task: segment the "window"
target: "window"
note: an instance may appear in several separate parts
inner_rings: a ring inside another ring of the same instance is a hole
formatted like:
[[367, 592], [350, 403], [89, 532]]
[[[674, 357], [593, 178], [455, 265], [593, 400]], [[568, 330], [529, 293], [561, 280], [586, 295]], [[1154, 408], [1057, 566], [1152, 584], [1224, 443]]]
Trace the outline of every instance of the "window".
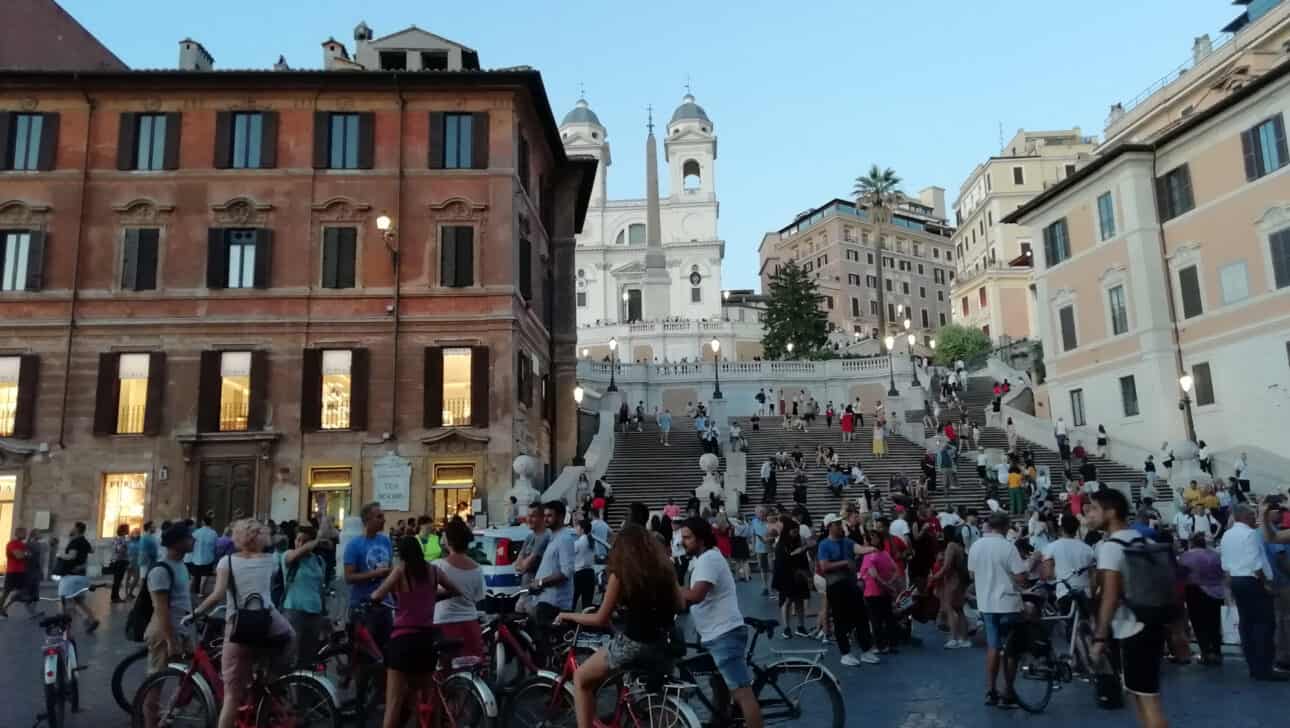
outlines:
[[516, 378], [517, 398], [518, 402], [528, 407], [532, 407], [533, 381], [533, 358], [522, 350], [517, 352], [517, 374]]
[[924, 265], [920, 263], [920, 264], [917, 265], [917, 269], [918, 275], [922, 276], [926, 274], [925, 273]]
[[987, 226], [993, 226], [993, 220], [992, 211], [987, 211], [987, 219], [986, 217]]
[[167, 164], [167, 134], [173, 132], [177, 136], [177, 130], [169, 132], [168, 127], [172, 121], [178, 123], [178, 114], [124, 114], [123, 123], [133, 123], [133, 136], [130, 140], [132, 147], [128, 150], [132, 164], [124, 168], [138, 170], [152, 170], [171, 169], [175, 167]]
[[964, 295], [961, 299], [961, 307], [962, 315], [965, 317], [969, 315], [969, 305], [968, 298]]
[[121, 289], [133, 291], [152, 290], [156, 289], [159, 232], [158, 228], [127, 228], [124, 233], [124, 240], [122, 252], [122, 268]]
[[1112, 335], [1120, 335], [1128, 332], [1127, 310], [1124, 285], [1118, 285], [1108, 289], [1108, 301], [1110, 313]]
[[859, 255], [858, 251], [848, 249], [845, 252], [845, 256], [846, 260], [859, 262]]
[[923, 299], [927, 298], [926, 292], [926, 288], [923, 286], [919, 286], [919, 297]]
[[1274, 274], [1274, 286], [1278, 289], [1290, 286], [1290, 228], [1276, 233], [1270, 236], [1269, 240], [1271, 257]]
[[929, 328], [929, 311], [924, 307], [921, 311], [921, 326], [925, 329]]
[[878, 301], [874, 300], [870, 300], [870, 314], [873, 316], [877, 316], [879, 313]]
[[901, 282], [902, 290], [903, 295], [909, 295], [910, 291], [910, 286], [908, 282]]
[[33, 435], [33, 429], [39, 359], [36, 355], [0, 356], [0, 437], [11, 437], [19, 439], [30, 439]]
[[444, 348], [443, 353], [443, 426], [465, 426], [471, 423], [472, 385], [472, 350], [468, 348]]
[[42, 283], [43, 257], [43, 233], [38, 231], [10, 230], [3, 232], [0, 238], [0, 291], [25, 291], [40, 290]]
[[1070, 397], [1072, 417], [1072, 425], [1076, 427], [1081, 427], [1086, 425], [1083, 391], [1082, 389], [1074, 389], [1070, 391]]
[[[933, 258], [938, 260], [941, 256], [941, 251], [937, 248], [933, 248]], [[946, 251], [947, 257], [948, 255], [948, 251]]]
[[576, 294], [576, 307], [587, 307], [587, 293], [584, 291], [577, 291]]
[[873, 288], [877, 288], [877, 277], [870, 275], [865, 275], [865, 283], [866, 287]]
[[1203, 309], [1199, 280], [1198, 268], [1195, 264], [1181, 269], [1178, 272], [1180, 293], [1184, 320], [1203, 314]]
[[933, 275], [934, 283], [940, 284], [944, 284], [946, 281], [945, 275], [945, 271], [941, 269], [933, 268]]
[[15, 356], [0, 357], [0, 436], [7, 437], [13, 436], [18, 403], [19, 381], [21, 362], [20, 358]]
[[1065, 164], [1065, 177], [1069, 178], [1075, 174], [1076, 170], [1076, 164]]
[[356, 284], [356, 263], [357, 229], [353, 227], [328, 227], [323, 230], [322, 288], [343, 289], [354, 288]]
[[1215, 403], [1215, 397], [1212, 378], [1209, 363], [1196, 363], [1192, 367], [1192, 375], [1194, 380], [1195, 394], [1195, 402], [1197, 406], [1211, 405]]
[[359, 147], [359, 115], [354, 113], [333, 113], [330, 118], [329, 153], [329, 169], [359, 169], [358, 159]]
[[860, 286], [861, 282], [859, 274], [848, 274], [848, 284], [854, 286]]
[[1046, 258], [1046, 266], [1050, 268], [1064, 261], [1071, 256], [1066, 218], [1063, 218], [1044, 228], [1043, 234]]
[[891, 303], [887, 303], [887, 320], [890, 322], [895, 322], [896, 316], [894, 304]]
[[321, 430], [342, 430], [349, 429], [351, 425], [353, 351], [347, 350], [323, 350], [321, 360], [322, 381], [321, 386]]
[[[35, 114], [0, 112], [0, 169], [21, 171], [50, 170], [54, 168], [57, 149], [58, 114]], [[8, 130], [7, 136], [2, 132]]]
[[521, 134], [518, 139], [517, 150], [517, 172], [522, 187], [527, 193], [530, 188], [530, 170], [529, 147], [526, 138]]
[[257, 249], [257, 231], [246, 229], [227, 230], [227, 272], [225, 287], [233, 289], [254, 287]]
[[943, 302], [944, 300], [944, 291], [942, 290], [938, 290], [937, 293], [937, 300]]
[[860, 303], [858, 298], [853, 297], [850, 299], [851, 305], [851, 316], [854, 318], [859, 318], [861, 314], [860, 313]]
[[943, 327], [946, 325], [946, 314], [943, 312], [939, 312], [939, 325]]
[[250, 409], [251, 379], [251, 351], [242, 352], [220, 352], [220, 374], [219, 431], [244, 431], [248, 429]]
[[702, 289], [699, 287], [691, 287], [690, 291], [691, 293], [691, 303], [698, 303], [702, 301]]
[[381, 51], [379, 54], [379, 61], [381, 70], [407, 70], [407, 53], [404, 51]]
[[893, 292], [893, 281], [889, 278], [884, 280], [885, 288], [886, 292]]
[[440, 282], [441, 287], [468, 287], [474, 285], [473, 274], [473, 226], [440, 226], [440, 257], [441, 261]]
[[1119, 378], [1124, 414], [1125, 417], [1131, 417], [1139, 415], [1140, 412], [1135, 379], [1133, 375]]
[[234, 113], [232, 119], [232, 152], [231, 167], [236, 169], [247, 168], [259, 168], [261, 164], [261, 148], [264, 124], [263, 115], [259, 113]]
[[132, 531], [142, 528], [147, 486], [147, 473], [113, 473], [104, 475], [102, 503], [102, 519], [100, 529], [100, 538], [110, 538], [115, 536], [120, 525], [126, 525]]
[[992, 187], [992, 182], [991, 177], [988, 173], [985, 177], [986, 189], [987, 192], [991, 191]]
[[1166, 221], [1186, 213], [1194, 207], [1193, 193], [1188, 165], [1184, 164], [1157, 179], [1157, 197], [1162, 221]]
[[979, 303], [980, 307], [985, 308], [987, 305], [987, 291], [983, 286], [979, 291]]
[[827, 309], [831, 311], [834, 310], [834, 300], [833, 296], [826, 296], [824, 297]]
[[143, 434], [148, 400], [148, 387], [150, 368], [150, 356], [146, 354], [123, 354], [119, 356], [117, 377], [118, 387], [116, 434]]
[[1106, 192], [1099, 196], [1097, 200], [1097, 206], [1099, 223], [1100, 239], [1104, 241], [1109, 239], [1115, 236], [1116, 230], [1112, 192]]
[[1063, 351], [1070, 351], [1076, 348], [1078, 344], [1075, 319], [1073, 306], [1065, 306], [1059, 310], [1059, 318], [1061, 335], [1062, 339]]
[[422, 51], [420, 55], [421, 59], [421, 70], [448, 70], [448, 53], [445, 51]]
[[451, 169], [468, 168], [472, 167], [472, 146], [473, 118], [472, 114], [450, 113], [444, 115], [444, 168]]
[[866, 261], [868, 265], [873, 265], [874, 261], [874, 257], [873, 253], [866, 253]]
[[1285, 166], [1290, 157], [1287, 151], [1286, 133], [1282, 114], [1277, 114], [1241, 134], [1246, 178], [1251, 181], [1260, 178]]
[[1024, 167], [1013, 167], [1012, 169], [1014, 184], [1019, 185], [1024, 184]]
[[527, 302], [532, 301], [533, 293], [532, 250], [532, 242], [523, 238], [519, 242], [518, 288], [521, 296]]
[[1230, 304], [1244, 300], [1249, 297], [1247, 266], [1243, 260], [1227, 265], [1220, 269], [1220, 283], [1222, 291], [1222, 299], [1224, 304]]

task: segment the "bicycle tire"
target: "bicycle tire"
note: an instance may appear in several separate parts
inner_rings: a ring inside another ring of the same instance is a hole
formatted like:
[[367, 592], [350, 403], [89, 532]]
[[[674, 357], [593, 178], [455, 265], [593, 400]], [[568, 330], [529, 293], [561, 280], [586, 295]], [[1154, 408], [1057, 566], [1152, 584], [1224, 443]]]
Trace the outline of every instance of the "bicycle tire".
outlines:
[[629, 724], [624, 728], [701, 728], [701, 724], [695, 713], [687, 704], [673, 696], [648, 693], [638, 697], [631, 703], [629, 715], [635, 720], [634, 725]]
[[484, 696], [467, 680], [447, 680], [441, 688], [443, 704], [437, 707], [444, 709], [438, 725], [444, 728], [492, 728], [493, 720], [489, 715]]
[[256, 706], [256, 725], [268, 728], [339, 728], [341, 721], [340, 711], [333, 701], [330, 693], [316, 677], [299, 674], [289, 674], [274, 681], [261, 697]]
[[[845, 701], [835, 678], [822, 666], [795, 660], [775, 663], [767, 667], [768, 681], [761, 688], [756, 696], [763, 709], [763, 718], [766, 725], [811, 726], [815, 728], [844, 728], [846, 717]], [[776, 720], [776, 714], [770, 710], [782, 701], [788, 701], [787, 712], [783, 720]], [[803, 699], [808, 686], [817, 686], [822, 693], [813, 690]], [[791, 675], [801, 676], [794, 680]]]
[[57, 676], [53, 685], [45, 684], [46, 721], [49, 728], [65, 728], [66, 722], [65, 702], [63, 698], [64, 680], [62, 661], [60, 658]]
[[[130, 669], [142, 664], [144, 669], [144, 678], [146, 678], [146, 660], [148, 652], [146, 646], [125, 657], [114, 669], [111, 679], [111, 688], [114, 699], [118, 706], [129, 715], [132, 710], [133, 698], [137, 688], [133, 692], [126, 690], [127, 674]], [[141, 679], [138, 683], [143, 684]]]
[[502, 721], [503, 728], [576, 728], [576, 719], [572, 686], [566, 683], [557, 695], [554, 681], [546, 677], [534, 676], [520, 684], [512, 694]]
[[[131, 704], [132, 728], [144, 728], [147, 724], [145, 716], [147, 697], [154, 690], [162, 693], [158, 696], [159, 724], [168, 726], [185, 725], [200, 728], [214, 725], [218, 715], [218, 707], [213, 704], [206, 691], [199, 688], [195, 683], [195, 679], [182, 670], [172, 667], [168, 667], [147, 677], [137, 690]], [[169, 692], [163, 687], [172, 682], [174, 686]], [[179, 711], [183, 712], [190, 717], [179, 717]], [[177, 724], [177, 720], [184, 721]]]
[[80, 712], [79, 681], [74, 672], [68, 679], [67, 697], [71, 712], [76, 713]]
[[[1050, 651], [1039, 656], [1028, 650], [1022, 650], [1016, 653], [1005, 649], [1005, 659], [1010, 655], [1015, 654], [1017, 662], [1016, 678], [1014, 682], [1014, 693], [1018, 704], [1024, 711], [1034, 714], [1042, 713], [1050, 702], [1059, 674], [1058, 667]], [[1032, 693], [1028, 688], [1033, 685], [1036, 690]], [[1027, 689], [1017, 689], [1024, 684]]]

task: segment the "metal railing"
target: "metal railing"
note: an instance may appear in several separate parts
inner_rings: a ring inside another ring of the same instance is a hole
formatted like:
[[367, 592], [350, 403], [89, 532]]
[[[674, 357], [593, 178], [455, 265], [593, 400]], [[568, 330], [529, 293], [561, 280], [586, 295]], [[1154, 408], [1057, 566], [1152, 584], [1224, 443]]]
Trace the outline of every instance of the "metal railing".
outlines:
[[0, 436], [5, 437], [12, 436], [14, 431], [16, 420], [16, 405], [12, 406], [8, 406], [0, 407]]
[[325, 430], [338, 429], [349, 429], [350, 425], [350, 403], [348, 401], [323, 404], [321, 416], [321, 428]]
[[224, 432], [246, 431], [249, 427], [249, 401], [243, 400], [236, 400], [220, 408], [219, 431]]
[[470, 398], [452, 398], [444, 400], [443, 409], [443, 422], [444, 426], [461, 426], [470, 424], [471, 412], [471, 402]]
[[143, 434], [146, 409], [146, 405], [133, 406], [123, 405], [118, 408], [117, 434]]

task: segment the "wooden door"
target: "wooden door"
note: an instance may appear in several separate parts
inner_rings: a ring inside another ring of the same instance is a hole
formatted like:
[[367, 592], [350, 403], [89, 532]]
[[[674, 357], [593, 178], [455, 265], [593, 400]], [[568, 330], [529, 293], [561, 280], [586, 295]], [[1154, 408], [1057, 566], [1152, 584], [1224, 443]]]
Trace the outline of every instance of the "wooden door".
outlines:
[[231, 521], [255, 515], [255, 495], [256, 465], [254, 460], [221, 460], [203, 462], [200, 469], [198, 513], [213, 513], [212, 528], [221, 532]]

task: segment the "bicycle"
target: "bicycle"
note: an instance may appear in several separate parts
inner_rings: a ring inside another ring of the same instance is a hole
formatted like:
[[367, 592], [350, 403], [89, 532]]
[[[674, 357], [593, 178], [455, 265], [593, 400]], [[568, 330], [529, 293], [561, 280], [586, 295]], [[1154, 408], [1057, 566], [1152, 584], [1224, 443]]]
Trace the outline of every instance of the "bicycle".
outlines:
[[[592, 724], [597, 728], [700, 728], [700, 723], [692, 708], [680, 697], [695, 685], [674, 681], [664, 674], [640, 674], [630, 670], [610, 674], [604, 684], [614, 690], [614, 703], [607, 721], [598, 716]], [[582, 630], [581, 626], [574, 628], [571, 642], [563, 657], [561, 671], [557, 674], [543, 671], [525, 680], [515, 691], [507, 705], [505, 728], [577, 728], [572, 680], [578, 665], [576, 656]], [[590, 645], [582, 641], [583, 648]]]
[[[772, 650], [779, 659], [762, 666], [754, 658], [757, 643], [763, 633], [771, 640], [779, 624], [777, 620], [745, 617], [744, 622], [753, 632], [745, 657], [753, 675], [752, 691], [760, 706], [764, 725], [813, 726], [817, 728], [843, 728], [846, 721], [845, 705], [837, 678], [821, 663], [828, 648], [793, 650]], [[700, 724], [705, 728], [741, 728], [745, 725], [711, 656], [701, 644], [687, 643], [686, 647], [699, 652], [679, 660], [676, 671], [682, 680], [698, 686], [705, 678], [712, 687], [711, 697], [698, 689], [693, 693], [709, 718]]]
[[[535, 636], [530, 628], [528, 615], [516, 612], [514, 608], [521, 597], [531, 594], [532, 590], [526, 588], [507, 594], [489, 592], [482, 603], [487, 616], [482, 619], [482, 636], [486, 654], [491, 658], [486, 667], [486, 674], [491, 685], [500, 692], [509, 693], [526, 678], [544, 671], [553, 672], [561, 669], [559, 658], [572, 640], [573, 630], [554, 636]], [[579, 663], [595, 650], [588, 639], [577, 654]], [[546, 655], [541, 654], [546, 643]]]
[[[121, 660], [114, 670], [111, 679], [111, 688], [115, 702], [128, 714], [133, 712], [133, 699], [142, 683], [147, 677], [147, 661], [148, 649], [145, 645]], [[218, 665], [219, 650], [222, 644], [223, 622], [214, 617], [208, 617], [209, 621], [204, 635], [206, 652], [213, 657], [214, 663]]]
[[490, 728], [498, 715], [498, 706], [492, 691], [480, 676], [484, 660], [474, 656], [458, 656], [448, 660], [442, 657], [459, 649], [463, 643], [455, 640], [436, 640], [434, 647], [438, 666], [431, 675], [429, 690], [420, 691], [415, 706], [416, 728]]
[[383, 651], [366, 625], [366, 616], [370, 610], [378, 608], [389, 609], [389, 606], [361, 604], [352, 607], [348, 626], [336, 626], [327, 642], [321, 647], [316, 657], [315, 673], [326, 673], [328, 662], [335, 662], [340, 690], [348, 690], [352, 682], [354, 689], [354, 697], [341, 703], [341, 712], [348, 719], [368, 714], [377, 708], [384, 699], [385, 683], [385, 672]]
[[79, 685], [77, 673], [87, 668], [78, 662], [76, 644], [71, 635], [72, 616], [66, 612], [66, 601], [106, 586], [105, 584], [87, 584], [84, 588], [66, 597], [38, 597], [40, 601], [59, 602], [62, 610], [59, 614], [41, 619], [37, 624], [46, 634], [42, 649], [45, 713], [37, 716], [35, 726], [43, 721], [51, 728], [64, 728], [66, 724], [66, 709], [69, 704], [73, 713], [79, 712]]
[[[1045, 710], [1055, 689], [1076, 679], [1092, 684], [1107, 671], [1097, 669], [1090, 658], [1092, 627], [1088, 617], [1092, 614], [1090, 599], [1083, 589], [1071, 586], [1070, 580], [1088, 571], [1093, 567], [1085, 567], [1058, 581], [1068, 589], [1069, 609], [1062, 614], [1051, 598], [1055, 592], [1055, 585], [1041, 584], [1022, 594], [1023, 604], [1022, 622], [1014, 628], [1004, 644], [1004, 660], [1015, 656], [1017, 668], [1014, 690], [1018, 704], [1027, 712], [1040, 713]], [[1051, 630], [1059, 623], [1067, 623], [1070, 635], [1067, 654], [1057, 655]], [[1028, 688], [1032, 686], [1036, 689], [1033, 693]]]

